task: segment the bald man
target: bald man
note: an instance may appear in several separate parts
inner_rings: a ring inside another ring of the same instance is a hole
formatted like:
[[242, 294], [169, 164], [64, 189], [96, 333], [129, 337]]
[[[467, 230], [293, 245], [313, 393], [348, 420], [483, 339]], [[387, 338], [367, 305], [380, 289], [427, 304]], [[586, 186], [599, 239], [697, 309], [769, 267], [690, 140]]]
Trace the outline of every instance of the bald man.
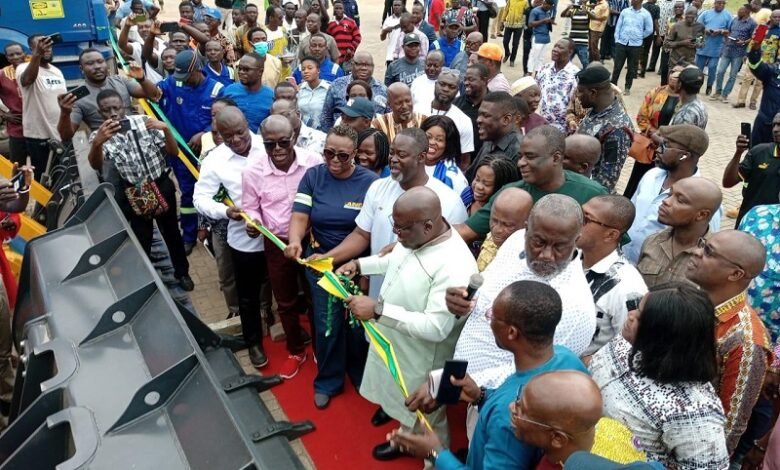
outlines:
[[327, 135], [323, 132], [305, 125], [302, 121], [300, 111], [297, 104], [297, 100], [281, 99], [277, 98], [272, 105], [271, 110], [271, 115], [280, 115], [286, 117], [292, 125], [295, 136], [295, 145], [305, 150], [319, 154], [323, 151]]
[[640, 272], [622, 255], [619, 249], [621, 240], [633, 221], [635, 214], [634, 206], [627, 197], [616, 195], [600, 195], [592, 198], [583, 205], [584, 223], [577, 245], [581, 252], [583, 268], [595, 303], [597, 328], [590, 345], [583, 354], [589, 356], [595, 353], [613, 338], [621, 332], [631, 304], [637, 303], [648, 290]]
[[[263, 225], [286, 243], [288, 236], [293, 201], [299, 184], [307, 169], [323, 163], [322, 156], [294, 145], [295, 133], [289, 119], [281, 115], [271, 115], [263, 122], [261, 128], [263, 151], [258, 157], [250, 159], [242, 174], [242, 208], [254, 221]], [[300, 326], [299, 315], [311, 313], [308, 305], [298, 294], [302, 287], [299, 283], [303, 278], [302, 266], [294, 260], [289, 260], [280, 249], [265, 237], [264, 242], [265, 260], [270, 277], [271, 288], [278, 307], [278, 311], [285, 334], [289, 356], [278, 372], [285, 379], [293, 378], [307, 358], [304, 344], [310, 341], [310, 336]], [[247, 224], [246, 231], [250, 237], [257, 238], [261, 234], [251, 225]]]
[[[509, 284], [497, 296], [488, 315], [494, 342], [513, 357], [514, 373], [510, 375], [495, 389], [480, 388], [468, 373], [463, 380], [453, 380], [455, 384], [463, 387], [461, 396], [474, 407], [478, 407], [480, 414], [470, 445], [466, 467], [430, 433], [422, 437], [411, 436], [403, 431], [391, 433], [391, 442], [400, 448], [408, 448], [413, 455], [431, 457], [437, 469], [526, 469], [535, 468], [538, 457], [537, 443], [517, 439], [513, 433], [509, 408], [531, 380], [548, 371], [571, 370], [583, 375], [587, 371], [579, 358], [566, 348], [553, 345], [553, 338], [562, 315], [561, 296], [545, 282], [525, 280]], [[430, 401], [424, 388], [416, 391], [409, 401], [410, 409]], [[584, 397], [569, 396], [570, 409], [576, 408], [585, 399], [595, 397], [592, 391]], [[577, 393], [567, 385], [557, 391], [557, 396], [563, 396], [569, 392]], [[600, 415], [600, 399], [597, 404], [596, 417]], [[595, 396], [601, 396], [596, 387]], [[589, 410], [591, 416], [595, 410]]]
[[333, 126], [340, 113], [337, 109], [347, 105], [347, 86], [354, 80], [362, 80], [368, 82], [371, 88], [375, 114], [383, 114], [388, 112], [387, 106], [388, 102], [387, 87], [380, 81], [373, 77], [374, 71], [374, 63], [372, 54], [364, 50], [360, 50], [355, 53], [353, 61], [353, 68], [351, 74], [338, 78], [332, 82], [324, 100], [321, 122], [323, 131], [328, 132]]
[[450, 68], [460, 70], [461, 75], [465, 74], [466, 70], [469, 65], [473, 65], [477, 63], [477, 53], [480, 47], [484, 42], [483, 36], [479, 31], [474, 31], [466, 36], [464, 49], [456, 54], [450, 65]]
[[[553, 468], [560, 462], [565, 462], [572, 453], [579, 451], [590, 451], [594, 442], [596, 425], [601, 417], [603, 403], [599, 387], [588, 374], [576, 370], [547, 372], [536, 376], [523, 388], [518, 400], [510, 404], [511, 420], [516, 438], [543, 450], [546, 467]], [[540, 462], [536, 468], [545, 466]]]
[[593, 170], [600, 158], [602, 149], [601, 144], [597, 138], [587, 134], [572, 134], [565, 139], [565, 150], [563, 162], [564, 169], [578, 173], [588, 178], [591, 178]]
[[[764, 378], [771, 359], [771, 346], [766, 329], [755, 310], [747, 304], [746, 290], [750, 283], [764, 268], [766, 251], [761, 242], [748, 233], [735, 230], [726, 230], [714, 234], [699, 244], [687, 266], [687, 277], [707, 293], [716, 309], [715, 314], [718, 320], [716, 333], [717, 339], [720, 376], [716, 386], [726, 414], [725, 432], [729, 454], [733, 453], [741, 437], [748, 427], [751, 413], [759, 398]], [[751, 433], [751, 442], [764, 434], [767, 429], [763, 432]]]
[[[477, 271], [476, 263], [467, 245], [442, 216], [440, 197], [428, 187], [413, 187], [398, 197], [393, 206], [392, 217], [392, 230], [398, 235], [398, 241], [391, 253], [384, 256], [371, 256], [348, 262], [336, 272], [348, 275], [385, 275], [378, 298], [360, 295], [350, 297], [347, 301], [349, 309], [358, 319], [375, 321], [393, 345], [407, 388], [414, 390], [426, 383], [429, 371], [444, 367], [444, 361], [452, 357], [456, 340], [465, 321], [450, 314], [444, 301], [446, 288], [451, 285], [465, 285], [472, 274]], [[381, 406], [386, 414], [400, 422], [403, 428], [410, 431], [416, 426], [417, 416], [404, 407], [404, 399], [388, 370], [375, 351], [370, 350], [359, 392], [368, 400]], [[428, 415], [429, 422], [446, 443], [448, 432], [444, 407]], [[373, 456], [379, 460], [390, 460], [400, 456], [400, 452], [385, 442], [374, 447]]]
[[403, 129], [415, 127], [419, 128], [422, 122], [427, 116], [413, 111], [413, 101], [411, 91], [409, 87], [402, 83], [393, 83], [387, 88], [388, 100], [388, 104], [390, 109], [389, 113], [379, 115], [371, 122], [371, 127], [381, 130], [388, 136], [388, 140], [392, 142], [397, 134]]
[[250, 362], [256, 367], [263, 367], [268, 361], [263, 351], [262, 343], [261, 286], [267, 278], [265, 264], [263, 238], [249, 238], [239, 210], [213, 198], [223, 186], [233, 201], [240, 204], [242, 199], [242, 174], [251, 159], [260, 159], [265, 153], [262, 138], [250, 132], [246, 119], [238, 108], [230, 106], [219, 112], [215, 118], [215, 129], [226, 142], [210, 152], [208, 157], [202, 161], [199, 178], [194, 186], [193, 203], [198, 213], [213, 220], [229, 220], [227, 228], [227, 241], [229, 252], [217, 254], [218, 258], [222, 256], [231, 258], [238, 298], [239, 312], [244, 340], [248, 347]]
[[525, 227], [533, 203], [533, 199], [528, 192], [519, 188], [508, 188], [497, 195], [496, 199], [491, 209], [490, 224], [490, 232], [483, 243], [477, 260], [477, 264], [480, 272], [484, 271], [496, 256], [498, 250], [509, 237], [517, 231]]
[[677, 181], [671, 187], [669, 196], [662, 202], [658, 210], [658, 221], [668, 227], [646, 238], [642, 246], [637, 264], [637, 268], [644, 278], [648, 288], [671, 281], [687, 281], [686, 269], [700, 238], [709, 238], [711, 234], [709, 227], [710, 220], [720, 206], [722, 199], [721, 189], [710, 180], [700, 177], [689, 177]]

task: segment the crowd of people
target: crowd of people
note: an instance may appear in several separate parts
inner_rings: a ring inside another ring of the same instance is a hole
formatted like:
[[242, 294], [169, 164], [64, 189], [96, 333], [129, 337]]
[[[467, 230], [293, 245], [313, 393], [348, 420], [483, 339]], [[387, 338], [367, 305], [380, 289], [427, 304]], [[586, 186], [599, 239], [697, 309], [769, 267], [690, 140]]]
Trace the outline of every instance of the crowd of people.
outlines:
[[[312, 350], [317, 370], [311, 398], [323, 410], [349, 385], [378, 407], [371, 421], [376, 427], [395, 419], [401, 426], [372, 450], [378, 461], [417, 455], [439, 469], [568, 468], [603, 464], [605, 457], [642, 461], [650, 468], [754, 468], [780, 461], [780, 431], [772, 433], [779, 403], [780, 221], [780, 72], [776, 63], [780, 16], [753, 0], [731, 16], [722, 0], [703, 10], [700, 0], [593, 0], [573, 2], [558, 14], [555, 0], [509, 0], [503, 7], [489, 1], [386, 1], [379, 35], [386, 45], [384, 78], [374, 76], [376, 54], [363, 46], [356, 0], [271, 0], [262, 20], [258, 5], [235, 1], [228, 10], [189, 0], [178, 3], [179, 22], [159, 22], [157, 1], [133, 0], [108, 8], [127, 70], [115, 75], [101, 51], [85, 48], [78, 57], [87, 95], [69, 94], [63, 74], [53, 63], [52, 38], [34, 33], [26, 46], [11, 42], [4, 51], [10, 65], [0, 71], [0, 98], [10, 140], [10, 158], [21, 167], [29, 156], [36, 178], [47, 164], [49, 140], [68, 141], [81, 129], [89, 131], [89, 165], [116, 188], [115, 198], [148, 255], [156, 226], [166, 243], [178, 282], [186, 292], [195, 289], [187, 259], [196, 243], [206, 241], [214, 256], [229, 317], [238, 316], [252, 366], [267, 367], [263, 333], [275, 301], [289, 356], [279, 367], [281, 377], [293, 381]], [[735, 107], [743, 106], [751, 84], [764, 94], [750, 135], [740, 134], [722, 177], [723, 187], [744, 186], [734, 230], [721, 230], [722, 186], [701, 176], [699, 165], [710, 147], [707, 107], [699, 96], [703, 87], [712, 100], [727, 101], [744, 60], [750, 69]], [[465, 377], [440, 377], [460, 388], [460, 399], [469, 403], [466, 423], [451, 423], [428, 383], [452, 359], [468, 362]], [[411, 395], [404, 397], [357, 320], [373, 322], [392, 343]], [[353, 294], [344, 302], [320, 286], [321, 273], [300, 263], [329, 258]], [[658, 65], [661, 80], [632, 117], [621, 97]], [[470, 444], [465, 462], [448, 448], [450, 426], [466, 427]], [[27, 198], [0, 184], [0, 209], [21, 213]], [[157, 103], [170, 124], [136, 112], [137, 97]], [[521, 37], [524, 76], [510, 84], [500, 67], [515, 67]], [[636, 158], [625, 192], [617, 194], [617, 184], [629, 156]], [[11, 344], [0, 336], [4, 372], [10, 370]], [[564, 18], [564, 38], [551, 43], [556, 16]], [[260, 233], [259, 224], [275, 235], [284, 247]], [[7, 323], [8, 308], [0, 303], [0, 321]], [[621, 449], [605, 455], [599, 442]], [[503, 35], [503, 47], [488, 40]], [[600, 61], [614, 60], [611, 72]], [[617, 87], [625, 65], [624, 88]]]

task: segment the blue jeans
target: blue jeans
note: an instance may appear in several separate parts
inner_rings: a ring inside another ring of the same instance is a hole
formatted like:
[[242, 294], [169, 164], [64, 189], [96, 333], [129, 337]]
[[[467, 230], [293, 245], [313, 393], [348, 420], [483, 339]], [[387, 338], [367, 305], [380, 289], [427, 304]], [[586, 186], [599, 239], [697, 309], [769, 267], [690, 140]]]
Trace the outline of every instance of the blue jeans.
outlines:
[[[314, 314], [315, 354], [318, 370], [314, 383], [315, 392], [333, 396], [338, 394], [343, 390], [346, 374], [357, 389], [360, 385], [367, 357], [369, 345], [362, 324], [353, 328], [349, 323], [343, 302], [331, 296], [317, 284], [321, 276], [319, 272], [306, 268], [306, 277], [310, 285]], [[331, 329], [330, 334], [325, 336], [329, 321]], [[311, 254], [311, 250], [307, 250], [307, 256]]]
[[[717, 74], [716, 93], [726, 97], [730, 94], [735, 84], [737, 76], [742, 67], [743, 57], [721, 57], [717, 69]], [[726, 71], [730, 66], [730, 70], [729, 77], [725, 87], [723, 87], [723, 81]]]
[[711, 89], [715, 81], [717, 71], [718, 57], [709, 57], [697, 54], [695, 59], [696, 65], [703, 73], [706, 66], [707, 68], [707, 82], [706, 89], [709, 90]]
[[588, 66], [589, 62], [589, 49], [587, 44], [583, 45], [576, 45], [575, 50], [575, 55], [578, 57], [583, 69]]

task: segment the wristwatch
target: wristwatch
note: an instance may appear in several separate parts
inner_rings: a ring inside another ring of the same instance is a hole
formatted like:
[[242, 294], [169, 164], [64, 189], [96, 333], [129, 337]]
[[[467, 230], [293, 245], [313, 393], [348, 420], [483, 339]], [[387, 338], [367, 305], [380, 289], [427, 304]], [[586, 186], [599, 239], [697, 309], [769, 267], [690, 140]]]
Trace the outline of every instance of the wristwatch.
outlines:
[[428, 454], [425, 458], [427, 460], [432, 464], [435, 465], [436, 461], [437, 460], [439, 455], [442, 450], [442, 448], [437, 448], [439, 449], [431, 449]]
[[380, 297], [376, 303], [374, 307], [374, 321], [378, 321], [382, 314], [383, 310], [384, 300]]

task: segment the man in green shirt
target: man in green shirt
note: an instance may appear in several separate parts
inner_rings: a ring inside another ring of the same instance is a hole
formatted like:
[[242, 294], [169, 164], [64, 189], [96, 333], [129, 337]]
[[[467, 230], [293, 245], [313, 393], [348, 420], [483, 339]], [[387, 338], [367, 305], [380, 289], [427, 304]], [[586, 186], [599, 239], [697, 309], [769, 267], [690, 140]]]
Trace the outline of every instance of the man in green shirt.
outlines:
[[[566, 195], [583, 204], [596, 195], [606, 194], [607, 190], [602, 185], [579, 174], [563, 169], [563, 162], [565, 147], [565, 134], [553, 126], [545, 125], [531, 130], [524, 138], [520, 147], [520, 154], [517, 165], [522, 177], [521, 181], [507, 184], [502, 190], [508, 187], [516, 187], [524, 190], [531, 195], [534, 203], [547, 194], [554, 193]], [[462, 238], [468, 242], [473, 241], [486, 235], [490, 230], [490, 214], [493, 202], [501, 191], [498, 191], [480, 210], [469, 218], [466, 222], [455, 226]]]

